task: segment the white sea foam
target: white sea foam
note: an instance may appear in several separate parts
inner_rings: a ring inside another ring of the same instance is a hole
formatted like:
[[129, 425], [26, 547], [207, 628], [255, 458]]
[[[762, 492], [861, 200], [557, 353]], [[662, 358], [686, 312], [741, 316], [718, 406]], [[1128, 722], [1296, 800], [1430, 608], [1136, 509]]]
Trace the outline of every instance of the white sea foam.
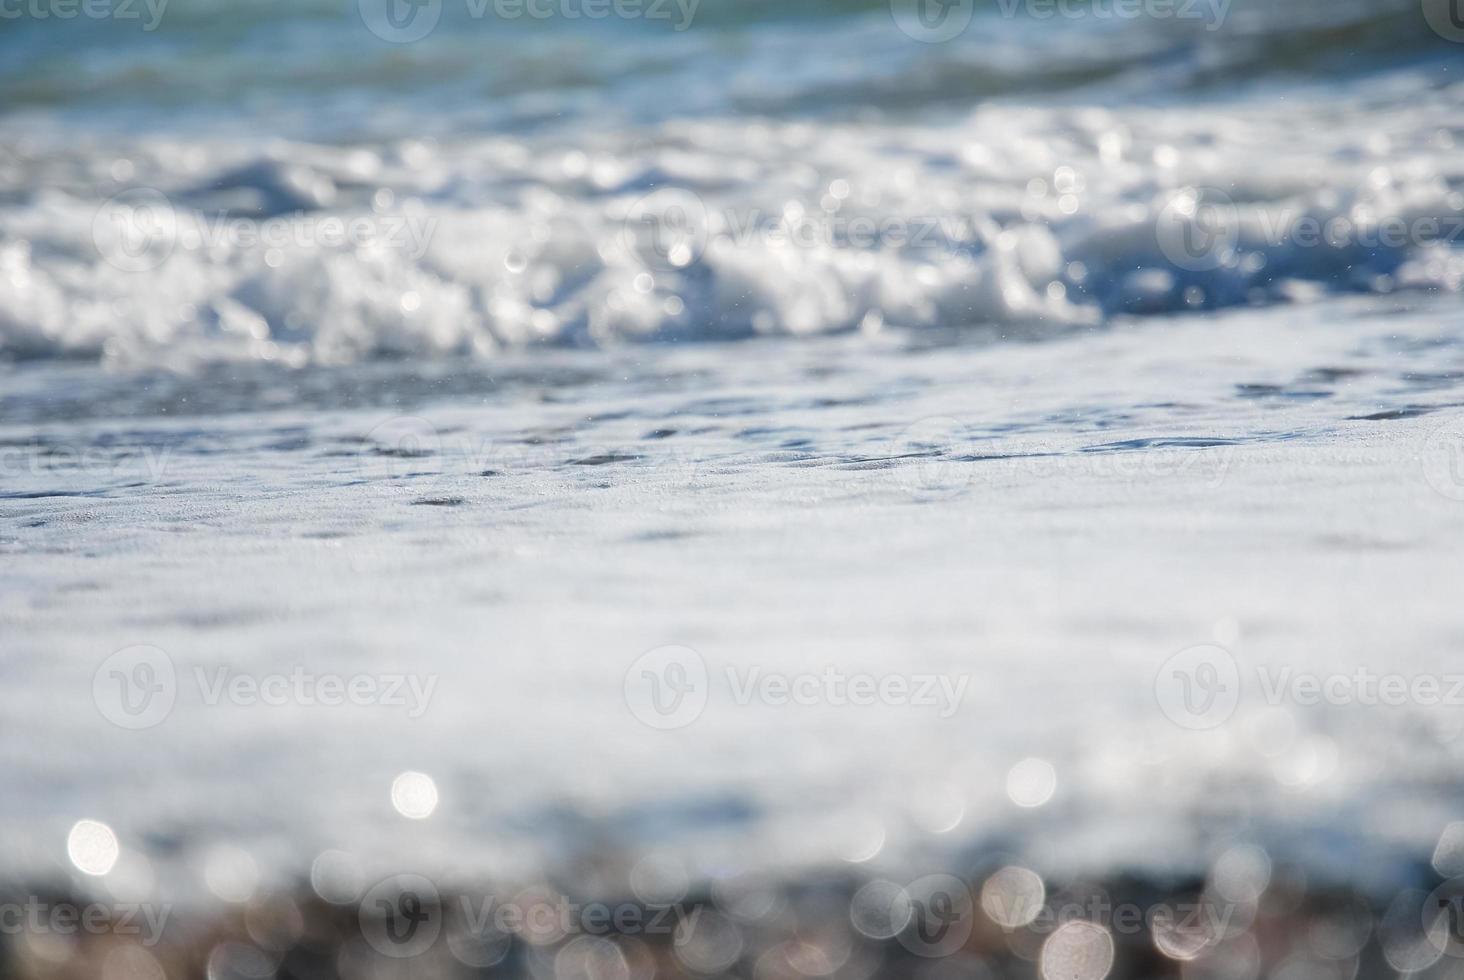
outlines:
[[1459, 82], [1423, 88], [1411, 74], [1274, 99], [1230, 99], [1203, 108], [986, 105], [960, 120], [929, 127], [731, 119], [673, 122], [630, 133], [360, 144], [350, 149], [292, 142], [261, 151], [219, 140], [134, 140], [77, 149], [39, 138], [9, 149], [6, 170], [24, 175], [24, 201], [0, 208], [0, 351], [15, 356], [76, 356], [148, 364], [244, 359], [337, 363], [384, 354], [488, 356], [503, 346], [822, 333], [893, 326], [917, 330], [983, 327], [1028, 337], [1103, 322], [1114, 316], [1292, 302], [1340, 291], [1458, 290], [1464, 281], [1464, 168], [1454, 128], [1441, 124], [1462, 97]]

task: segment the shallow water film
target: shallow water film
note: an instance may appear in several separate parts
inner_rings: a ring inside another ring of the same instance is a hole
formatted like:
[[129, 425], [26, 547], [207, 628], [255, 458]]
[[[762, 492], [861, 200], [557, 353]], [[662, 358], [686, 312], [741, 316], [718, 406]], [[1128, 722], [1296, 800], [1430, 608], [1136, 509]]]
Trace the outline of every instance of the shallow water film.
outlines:
[[0, 0], [0, 977], [82, 980], [492, 978], [539, 980], [1354, 980], [1464, 977], [1464, 622], [1458, 612], [1464, 506], [1464, 14], [1456, 0], [330, 0]]

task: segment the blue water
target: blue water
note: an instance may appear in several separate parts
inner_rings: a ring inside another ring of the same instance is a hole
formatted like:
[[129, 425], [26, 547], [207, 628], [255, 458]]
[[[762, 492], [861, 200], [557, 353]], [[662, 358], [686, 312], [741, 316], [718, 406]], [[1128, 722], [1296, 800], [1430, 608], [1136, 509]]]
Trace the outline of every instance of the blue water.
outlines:
[[[419, 7], [387, 0], [94, 0], [113, 17], [20, 16], [0, 23], [0, 72], [6, 112], [85, 118], [87, 128], [157, 131], [188, 124], [329, 139], [401, 133], [402, 113], [431, 109], [409, 121], [413, 130], [484, 133], [518, 128], [601, 126], [713, 115], [903, 119], [968, 109], [981, 100], [1005, 96], [1043, 101], [1082, 98], [1196, 101], [1258, 85], [1280, 85], [1304, 72], [1313, 79], [1346, 78], [1401, 65], [1448, 60], [1459, 52], [1430, 30], [1416, 1], [1325, 3], [1302, 0], [1174, 5], [1174, 16], [1116, 17], [1104, 3], [1068, 5], [1084, 17], [1042, 16], [1042, 3], [959, 5], [947, 16], [971, 22], [949, 41], [921, 44], [900, 29], [901, 5], [862, 1], [784, 4], [730, 0], [645, 0], [636, 16], [589, 19], [577, 0], [540, 1], [537, 17], [521, 0], [427, 0]], [[409, 43], [383, 39], [384, 15], [400, 5], [410, 26], [390, 37], [414, 37], [429, 19], [437, 26]]]

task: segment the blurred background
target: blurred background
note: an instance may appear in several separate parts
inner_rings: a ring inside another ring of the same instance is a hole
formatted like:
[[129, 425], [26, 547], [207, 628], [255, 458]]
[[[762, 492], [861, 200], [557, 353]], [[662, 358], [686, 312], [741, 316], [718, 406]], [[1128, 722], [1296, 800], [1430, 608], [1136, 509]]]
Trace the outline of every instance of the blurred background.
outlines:
[[1460, 623], [1450, 600], [1464, 527], [1464, 121], [1464, 19], [1455, 0], [806, 0], [0, 0], [0, 678], [0, 976], [117, 980], [503, 976], [553, 980], [969, 978], [1331, 980], [1461, 975]]

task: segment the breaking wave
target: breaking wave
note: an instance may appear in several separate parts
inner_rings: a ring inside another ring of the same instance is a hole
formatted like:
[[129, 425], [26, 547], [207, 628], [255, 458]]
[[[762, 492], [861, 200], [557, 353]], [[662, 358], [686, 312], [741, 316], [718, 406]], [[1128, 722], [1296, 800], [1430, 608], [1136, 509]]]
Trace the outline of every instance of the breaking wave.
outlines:
[[[1464, 96], [1451, 53], [1411, 4], [1277, 4], [1264, 10], [1237, 0], [1221, 29], [1154, 21], [1125, 32], [1094, 16], [1076, 25], [983, 15], [956, 44], [924, 46], [898, 34], [885, 7], [827, 3], [799, 18], [732, 13], [708, 0], [704, 32], [666, 42], [578, 47], [581, 59], [514, 93], [496, 69], [470, 70], [449, 56], [471, 31], [445, 31], [434, 47], [380, 45], [374, 67], [324, 58], [322, 44], [302, 44], [321, 64], [320, 102], [287, 116], [265, 95], [235, 116], [221, 115], [219, 89], [244, 83], [232, 55], [195, 87], [144, 73], [110, 91], [119, 115], [72, 128], [93, 80], [32, 77], [17, 95], [0, 158], [0, 357], [68, 357], [169, 365], [239, 359], [331, 364], [392, 355], [488, 356], [509, 346], [712, 339], [875, 330], [979, 330], [1017, 338], [1100, 325], [1115, 317], [1299, 302], [1337, 292], [1458, 291], [1464, 283], [1464, 125], [1451, 123]], [[1323, 66], [1347, 53], [1349, 69], [1327, 86], [1288, 79], [1288, 70]], [[169, 41], [188, 50], [205, 27], [195, 11], [164, 22]], [[420, 100], [438, 100], [437, 132], [403, 123]], [[177, 115], [119, 107], [152, 103], [161, 82], [173, 85]], [[601, 100], [654, 108], [629, 121]], [[388, 76], [399, 89], [385, 102], [365, 97]], [[838, 41], [837, 54], [807, 46], [811, 36]], [[296, 13], [305, 29], [323, 14], [305, 4]], [[478, 99], [443, 85], [482, 85]], [[562, 30], [541, 43], [570, 44]]]

